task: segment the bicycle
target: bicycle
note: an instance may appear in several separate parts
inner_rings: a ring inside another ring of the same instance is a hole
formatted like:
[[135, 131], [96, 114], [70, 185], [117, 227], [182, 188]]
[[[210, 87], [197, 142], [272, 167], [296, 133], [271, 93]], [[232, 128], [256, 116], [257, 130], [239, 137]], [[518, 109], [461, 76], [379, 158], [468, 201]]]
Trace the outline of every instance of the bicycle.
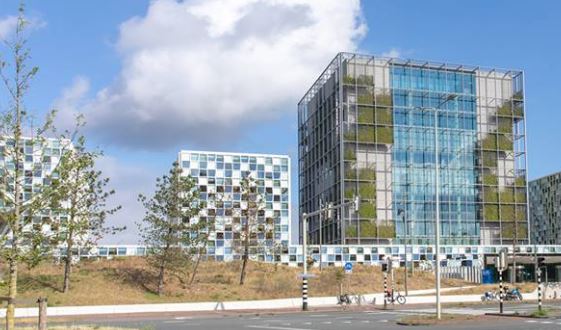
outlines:
[[391, 290], [386, 292], [386, 296], [385, 298], [387, 303], [389, 303], [393, 304], [396, 302], [402, 305], [406, 303], [406, 299], [405, 296], [401, 295], [401, 294], [397, 289], [397, 295], [394, 294], [394, 290]]
[[338, 300], [337, 304], [342, 306], [345, 311], [348, 307], [348, 305], [352, 304], [352, 300], [350, 296], [347, 294], [343, 294], [341, 295], [337, 296]]

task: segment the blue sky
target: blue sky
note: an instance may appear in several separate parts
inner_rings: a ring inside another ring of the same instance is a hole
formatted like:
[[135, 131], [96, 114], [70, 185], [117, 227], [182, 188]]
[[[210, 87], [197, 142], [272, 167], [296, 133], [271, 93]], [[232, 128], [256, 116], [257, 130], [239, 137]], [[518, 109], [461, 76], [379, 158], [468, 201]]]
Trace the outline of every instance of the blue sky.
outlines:
[[[554, 100], [561, 95], [560, 65], [561, 1], [406, 1], [325, 1], [299, 0], [297, 5], [274, 7], [265, 0], [248, 5], [243, 1], [187, 1], [181, 4], [172, 0], [154, 1], [133, 0], [103, 1], [29, 0], [27, 4], [28, 14], [35, 26], [30, 37], [33, 62], [41, 68], [27, 101], [29, 108], [39, 114], [52, 107], [61, 109], [62, 125], [75, 110], [91, 114], [90, 144], [104, 148], [106, 155], [100, 166], [111, 177], [118, 192], [117, 201], [126, 208], [113, 220], [132, 229], [107, 241], [136, 244], [134, 221], [140, 220], [143, 211], [135, 201], [137, 193], [150, 191], [155, 178], [165, 172], [181, 148], [290, 154], [293, 166], [293, 210], [297, 203], [297, 151], [296, 106], [299, 99], [337, 51], [355, 50], [376, 54], [398, 53], [400, 57], [495, 67], [523, 69], [526, 75], [526, 102], [528, 138], [529, 176], [534, 178], [561, 170], [561, 154], [556, 147], [561, 137], [561, 109]], [[16, 14], [18, 0], [1, 0], [0, 22]], [[0, 107], [5, 107], [5, 101], [0, 100]]]

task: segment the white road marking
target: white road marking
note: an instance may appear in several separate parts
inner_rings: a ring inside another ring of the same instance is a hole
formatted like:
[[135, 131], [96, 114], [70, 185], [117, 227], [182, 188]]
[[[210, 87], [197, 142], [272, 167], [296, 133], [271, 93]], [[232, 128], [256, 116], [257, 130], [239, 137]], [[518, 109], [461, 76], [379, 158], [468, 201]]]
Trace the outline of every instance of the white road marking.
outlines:
[[353, 322], [351, 321], [343, 321], [343, 323], [347, 324], [351, 324]]
[[368, 320], [363, 320], [362, 323], [370, 323], [370, 321]]
[[175, 317], [175, 320], [188, 320], [193, 319], [193, 317]]
[[282, 330], [314, 330], [312, 329], [292, 328], [284, 327], [270, 326], [254, 325], [250, 325], [245, 327], [250, 328], [263, 329]]
[[324, 322], [321, 323], [323, 324], [332, 324], [332, 322], [328, 321]]
[[543, 321], [540, 323], [545, 324], [551, 324], [554, 322], [548, 321]]
[[318, 314], [316, 315], [310, 315], [310, 317], [326, 317], [330, 315], [322, 314]]
[[386, 323], [389, 321], [387, 320], [381, 320], [378, 322], [382, 323]]
[[525, 322], [530, 323], [537, 323], [537, 321], [533, 320], [528, 320]]

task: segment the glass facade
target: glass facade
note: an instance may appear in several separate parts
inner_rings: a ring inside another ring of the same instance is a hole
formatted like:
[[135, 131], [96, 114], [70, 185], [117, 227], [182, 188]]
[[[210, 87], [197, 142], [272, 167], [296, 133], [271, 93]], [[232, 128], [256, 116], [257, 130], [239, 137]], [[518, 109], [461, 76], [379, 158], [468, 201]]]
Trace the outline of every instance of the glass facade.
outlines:
[[[53, 139], [45, 139], [44, 141], [34, 140], [27, 137], [23, 137], [20, 149], [23, 153], [23, 164], [20, 170], [22, 178], [22, 195], [23, 201], [30, 201], [33, 197], [34, 193], [38, 193], [44, 185], [49, 184], [55, 169], [64, 151], [72, 148], [71, 142], [67, 140]], [[6, 171], [12, 174], [15, 170], [15, 164], [14, 160], [10, 155], [14, 147], [15, 143], [14, 139], [8, 138], [0, 139], [0, 173]], [[66, 221], [66, 215], [57, 213], [49, 209], [42, 209], [33, 216], [32, 223], [38, 225], [43, 223], [43, 230], [48, 232], [51, 228], [44, 224], [49, 223], [48, 219], [56, 223]], [[6, 192], [8, 196], [13, 195], [15, 183], [7, 179], [1, 189]], [[0, 231], [5, 232], [7, 227], [0, 227]], [[3, 201], [0, 199], [0, 208], [4, 207]]]
[[561, 244], [561, 171], [529, 182], [530, 219], [532, 236], [532, 243], [539, 244]]
[[299, 103], [299, 172], [301, 212], [314, 212], [322, 202], [337, 204], [351, 200], [356, 195], [360, 196], [361, 204], [357, 213], [344, 210], [328, 219], [313, 218], [307, 226], [311, 242], [335, 244], [385, 244], [409, 242], [413, 244], [432, 244], [436, 214], [436, 164], [440, 173], [438, 187], [442, 244], [525, 244], [528, 240], [528, 233], [523, 78], [522, 71], [489, 69], [477, 67], [386, 58], [355, 54], [341, 53], [331, 63]]
[[212, 260], [222, 261], [239, 260], [241, 253], [240, 248], [241, 244], [240, 233], [246, 220], [242, 213], [241, 179], [248, 174], [257, 180], [258, 192], [265, 198], [265, 206], [263, 211], [259, 213], [257, 220], [257, 232], [250, 237], [250, 255], [252, 259], [263, 261], [273, 261], [280, 258], [280, 252], [288, 249], [290, 228], [290, 161], [288, 156], [255, 154], [244, 154], [198, 151], [180, 151], [179, 156], [179, 163], [183, 170], [184, 175], [189, 175], [196, 181], [200, 194], [200, 199], [205, 207], [194, 221], [207, 221], [213, 225], [209, 230], [209, 240], [207, 246], [207, 257]]

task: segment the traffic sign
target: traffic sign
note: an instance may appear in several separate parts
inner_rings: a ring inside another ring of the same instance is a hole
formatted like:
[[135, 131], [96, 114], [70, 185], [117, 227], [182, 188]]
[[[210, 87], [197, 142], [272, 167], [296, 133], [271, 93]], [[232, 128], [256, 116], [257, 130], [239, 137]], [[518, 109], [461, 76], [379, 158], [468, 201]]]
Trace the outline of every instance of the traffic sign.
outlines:
[[352, 269], [353, 267], [352, 263], [348, 262], [344, 265], [345, 272], [348, 273], [352, 273]]

